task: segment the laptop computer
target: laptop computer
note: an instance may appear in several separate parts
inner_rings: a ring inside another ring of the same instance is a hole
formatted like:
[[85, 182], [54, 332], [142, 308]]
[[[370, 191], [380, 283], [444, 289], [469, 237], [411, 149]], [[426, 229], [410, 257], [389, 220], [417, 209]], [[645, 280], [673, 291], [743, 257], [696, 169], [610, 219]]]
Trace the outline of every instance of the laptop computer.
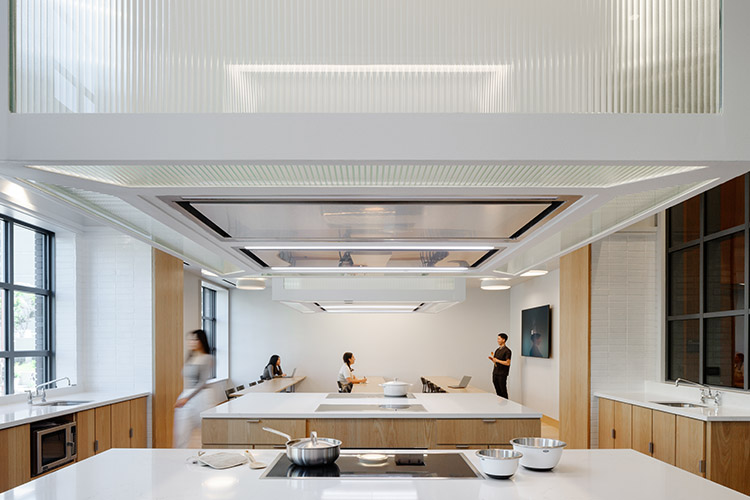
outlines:
[[448, 387], [450, 388], [457, 389], [461, 388], [462, 389], [467, 387], [472, 377], [470, 376], [463, 376], [461, 380], [458, 385], [449, 385]]
[[287, 375], [285, 375], [282, 377], [280, 378], [290, 378], [294, 377], [296, 372], [296, 368], [294, 368], [291, 374]]

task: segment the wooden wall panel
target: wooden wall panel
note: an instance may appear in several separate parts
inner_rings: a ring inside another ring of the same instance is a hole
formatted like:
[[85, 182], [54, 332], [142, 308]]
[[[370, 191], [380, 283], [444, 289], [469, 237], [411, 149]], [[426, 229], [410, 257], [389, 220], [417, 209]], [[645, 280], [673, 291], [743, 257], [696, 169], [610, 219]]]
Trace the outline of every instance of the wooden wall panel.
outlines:
[[569, 448], [589, 448], [590, 444], [590, 295], [591, 251], [589, 245], [560, 258], [560, 333], [560, 386], [559, 390], [560, 406], [560, 439], [568, 443]]
[[154, 384], [152, 406], [153, 448], [168, 448], [172, 446], [174, 404], [182, 389], [183, 343], [183, 261], [154, 248], [153, 253], [154, 353]]
[[0, 493], [20, 485], [30, 480], [31, 465], [30, 448], [30, 426], [28, 424], [0, 430], [0, 465]]

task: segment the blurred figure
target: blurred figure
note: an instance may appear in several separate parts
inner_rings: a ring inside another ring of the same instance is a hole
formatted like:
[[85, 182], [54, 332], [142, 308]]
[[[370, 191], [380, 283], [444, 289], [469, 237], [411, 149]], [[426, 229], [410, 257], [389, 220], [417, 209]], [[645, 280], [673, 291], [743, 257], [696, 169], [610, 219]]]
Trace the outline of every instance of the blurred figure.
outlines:
[[261, 380], [270, 380], [277, 377], [285, 376], [281, 367], [281, 363], [280, 356], [273, 354], [268, 363], [265, 367], [261, 376]]
[[174, 421], [174, 437], [173, 446], [178, 449], [187, 447], [193, 432], [200, 427], [200, 413], [211, 407], [213, 403], [210, 391], [206, 390], [207, 382], [211, 377], [213, 360], [210, 354], [210, 348], [205, 331], [201, 329], [190, 332], [187, 338], [189, 353], [183, 368], [183, 391], [179, 396], [175, 404]]
[[734, 358], [733, 367], [733, 387], [744, 388], [744, 353], [736, 353]]

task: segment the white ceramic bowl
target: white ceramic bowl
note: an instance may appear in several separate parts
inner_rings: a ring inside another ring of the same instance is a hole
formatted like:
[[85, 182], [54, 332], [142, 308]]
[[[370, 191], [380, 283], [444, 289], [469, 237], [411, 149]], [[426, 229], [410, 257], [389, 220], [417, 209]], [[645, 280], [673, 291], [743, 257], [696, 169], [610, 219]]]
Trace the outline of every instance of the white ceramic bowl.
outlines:
[[559, 463], [563, 449], [567, 444], [559, 440], [533, 437], [535, 438], [515, 438], [510, 441], [515, 451], [520, 451], [523, 455], [520, 461], [521, 465], [528, 469], [537, 470], [551, 470]]
[[515, 473], [518, 467], [519, 461], [524, 454], [514, 450], [502, 449], [486, 449], [477, 451], [476, 454], [480, 460], [481, 468], [483, 473], [495, 479], [508, 479]]

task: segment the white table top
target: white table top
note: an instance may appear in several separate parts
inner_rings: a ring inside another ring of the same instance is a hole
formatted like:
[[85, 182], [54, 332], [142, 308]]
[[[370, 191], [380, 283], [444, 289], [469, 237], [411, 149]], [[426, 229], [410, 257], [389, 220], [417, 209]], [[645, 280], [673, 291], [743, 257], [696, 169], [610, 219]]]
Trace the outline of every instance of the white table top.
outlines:
[[704, 421], [750, 421], [750, 408], [737, 407], [722, 405], [717, 408], [690, 408], [672, 407], [654, 403], [654, 401], [663, 402], [689, 402], [697, 404], [701, 404], [699, 399], [682, 398], [658, 393], [636, 392], [596, 392], [594, 396], [643, 407], [659, 411]]
[[[494, 500], [546, 499], [551, 500], [662, 500], [666, 498], [728, 500], [749, 498], [737, 492], [631, 450], [565, 450], [557, 467], [552, 472], [534, 472], [520, 467], [510, 480], [480, 479], [341, 479], [337, 478], [259, 479], [264, 470], [253, 470], [245, 465], [223, 470], [216, 470], [186, 462], [189, 456], [196, 454], [196, 450], [164, 449], [113, 449], [47, 475], [0, 495], [0, 500], [23, 499], [48, 500], [106, 498], [110, 500], [190, 499], [345, 499], [350, 500], [387, 498], [437, 500], [469, 499]], [[279, 452], [275, 450], [254, 450], [256, 459], [270, 464]], [[479, 461], [474, 452], [464, 452], [469, 460], [480, 470]]]
[[[0, 405], [0, 429], [12, 427], [49, 418], [65, 415], [136, 398], [147, 396], [151, 393], [145, 392], [106, 391], [85, 392], [66, 392], [64, 394], [48, 392], [47, 402], [62, 400], [91, 401], [87, 403], [73, 406], [41, 406], [29, 405], [25, 402], [10, 404]], [[40, 402], [40, 398], [35, 398], [35, 402]]]
[[280, 377], [269, 380], [230, 394], [228, 398], [237, 398], [249, 393], [276, 392], [280, 392], [295, 385], [305, 379], [307, 376], [297, 376], [293, 377]]
[[[472, 394], [459, 394], [415, 393], [413, 398], [389, 398], [384, 396], [380, 398], [364, 397], [358, 399], [356, 393], [341, 399], [326, 399], [328, 393], [261, 393], [244, 395], [201, 413], [202, 418], [418, 418], [542, 418], [542, 413], [490, 393]], [[403, 404], [422, 404], [427, 412], [387, 411], [339, 411], [316, 412], [317, 405], [373, 405], [394, 403]]]

